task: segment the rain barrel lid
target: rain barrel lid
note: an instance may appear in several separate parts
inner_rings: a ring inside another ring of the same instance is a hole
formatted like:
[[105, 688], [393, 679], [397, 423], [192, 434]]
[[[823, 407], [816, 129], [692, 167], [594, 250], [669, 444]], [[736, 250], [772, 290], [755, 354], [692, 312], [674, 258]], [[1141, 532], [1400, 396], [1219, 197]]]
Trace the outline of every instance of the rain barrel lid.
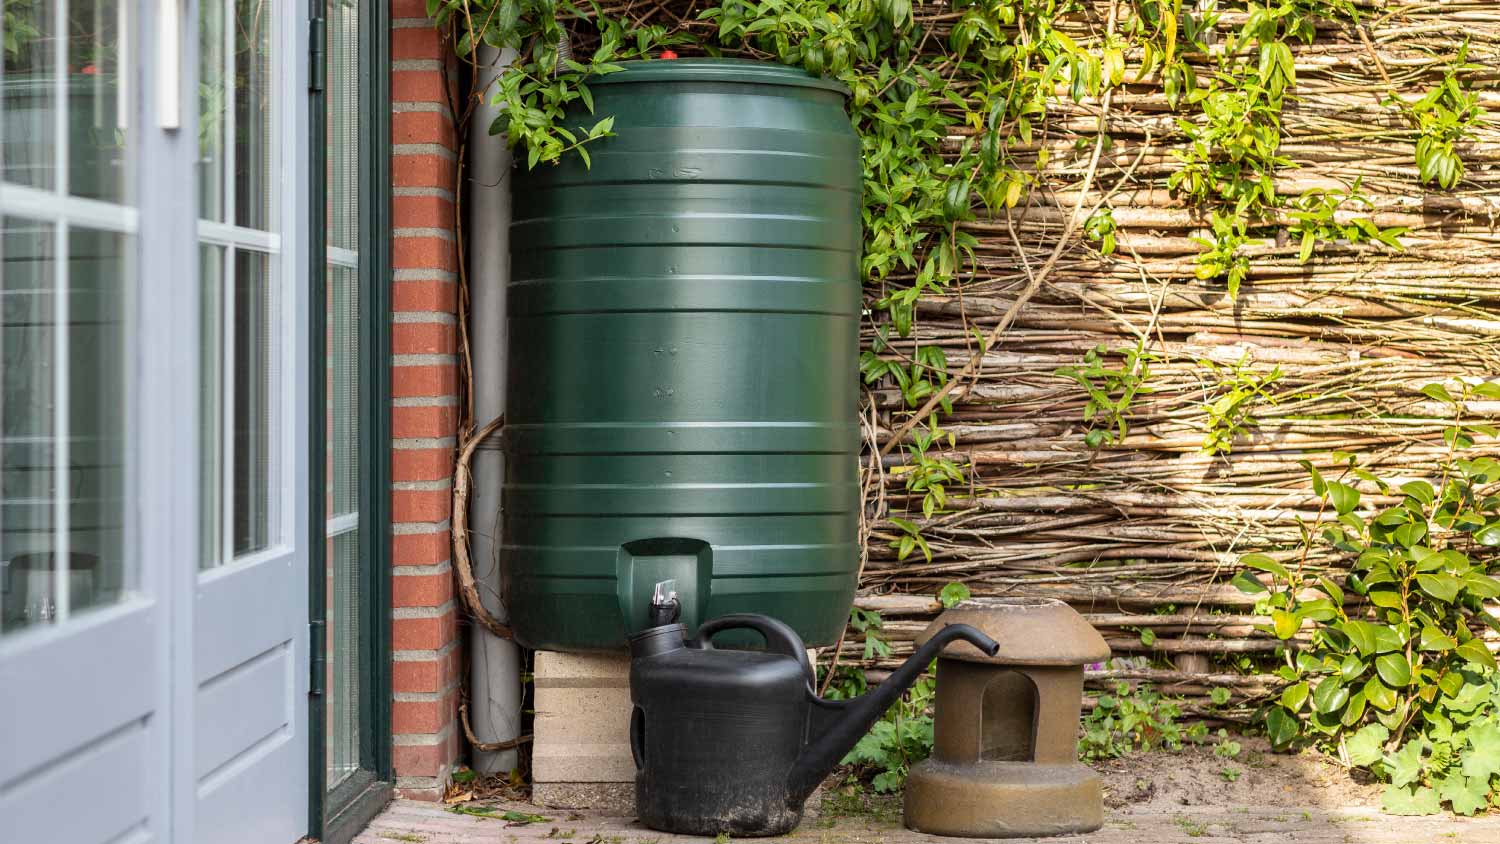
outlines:
[[845, 96], [849, 96], [849, 89], [837, 80], [816, 76], [804, 70], [776, 63], [741, 59], [695, 58], [661, 59], [619, 62], [623, 70], [598, 76], [589, 80], [590, 85], [648, 82], [715, 82], [775, 85], [814, 88], [833, 91]]

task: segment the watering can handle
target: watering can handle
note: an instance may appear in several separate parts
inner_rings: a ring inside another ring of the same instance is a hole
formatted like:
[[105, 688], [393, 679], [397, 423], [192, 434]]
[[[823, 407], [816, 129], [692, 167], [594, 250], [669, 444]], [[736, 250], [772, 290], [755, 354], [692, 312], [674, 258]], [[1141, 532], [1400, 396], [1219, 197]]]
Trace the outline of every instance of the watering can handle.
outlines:
[[712, 638], [717, 633], [732, 629], [749, 629], [760, 633], [764, 639], [768, 651], [785, 655], [797, 659], [808, 679], [809, 684], [815, 683], [816, 677], [809, 659], [805, 645], [795, 631], [783, 622], [768, 616], [748, 613], [738, 613], [721, 616], [706, 622], [699, 628], [691, 645], [703, 649], [713, 649]]

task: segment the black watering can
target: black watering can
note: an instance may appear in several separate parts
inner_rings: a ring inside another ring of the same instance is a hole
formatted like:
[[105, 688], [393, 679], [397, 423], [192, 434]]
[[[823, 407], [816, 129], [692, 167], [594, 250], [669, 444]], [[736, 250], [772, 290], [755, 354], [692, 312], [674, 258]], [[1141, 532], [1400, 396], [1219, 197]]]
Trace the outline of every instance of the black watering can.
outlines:
[[[689, 641], [683, 624], [661, 623], [632, 636], [630, 681], [633, 707], [630, 736], [636, 767], [636, 802], [639, 821], [656, 830], [699, 835], [765, 836], [789, 833], [800, 821], [806, 799], [847, 753], [949, 642], [962, 638], [991, 655], [999, 648], [995, 641], [967, 624], [950, 625], [935, 635], [874, 691], [853, 700], [824, 700], [813, 691], [815, 676], [802, 641], [790, 627], [772, 617], [737, 613], [707, 621]], [[719, 632], [740, 629], [756, 630], [765, 641], [765, 652], [716, 649], [710, 639]], [[653, 621], [664, 621], [670, 617], [653, 605]]]

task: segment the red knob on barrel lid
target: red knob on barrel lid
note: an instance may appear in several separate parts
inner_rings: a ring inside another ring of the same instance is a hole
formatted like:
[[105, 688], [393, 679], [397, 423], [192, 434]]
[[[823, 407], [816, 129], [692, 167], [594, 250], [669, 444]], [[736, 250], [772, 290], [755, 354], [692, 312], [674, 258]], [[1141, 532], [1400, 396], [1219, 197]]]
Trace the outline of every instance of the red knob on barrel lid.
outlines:
[[672, 60], [678, 58], [678, 53], [669, 49], [660, 51], [659, 58], [665, 60]]

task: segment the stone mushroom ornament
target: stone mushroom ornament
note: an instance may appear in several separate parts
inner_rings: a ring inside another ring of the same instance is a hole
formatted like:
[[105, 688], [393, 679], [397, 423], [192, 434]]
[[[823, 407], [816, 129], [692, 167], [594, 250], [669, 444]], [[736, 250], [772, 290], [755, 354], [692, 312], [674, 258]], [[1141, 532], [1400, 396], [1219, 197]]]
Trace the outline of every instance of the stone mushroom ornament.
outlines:
[[1106, 642], [1078, 613], [1061, 601], [1050, 599], [980, 598], [963, 601], [941, 614], [916, 640], [919, 647], [947, 624], [969, 624], [999, 641], [1000, 649], [992, 658], [962, 641], [944, 648], [937, 660], [933, 755], [912, 769], [905, 788], [904, 823], [913, 830], [943, 836], [995, 838], [1074, 834], [1098, 830], [1103, 824], [1102, 784], [1096, 772], [1077, 761], [1077, 742], [1085, 666], [1111, 656]]

